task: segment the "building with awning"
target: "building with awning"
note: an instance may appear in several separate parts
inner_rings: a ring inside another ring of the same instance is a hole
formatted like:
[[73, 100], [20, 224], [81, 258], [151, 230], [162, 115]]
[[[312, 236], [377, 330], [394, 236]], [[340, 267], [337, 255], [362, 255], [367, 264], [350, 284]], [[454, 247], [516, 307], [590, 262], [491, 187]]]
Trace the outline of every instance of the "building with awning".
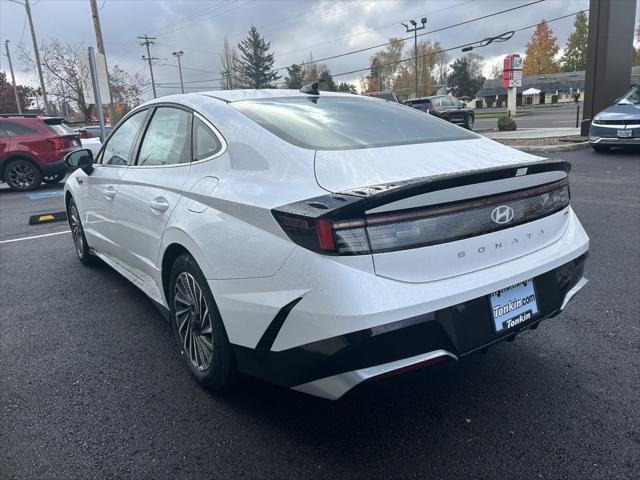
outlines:
[[[534, 75], [522, 77], [522, 86], [517, 88], [517, 106], [528, 105], [575, 102], [576, 98], [583, 100], [585, 77], [585, 71], [577, 71], [573, 72], [562, 72], [551, 74]], [[476, 92], [476, 101], [486, 107], [497, 107], [506, 106], [507, 98], [507, 89], [502, 86], [502, 78], [485, 80], [481, 89]], [[633, 66], [629, 86], [640, 83], [640, 66]], [[536, 89], [538, 93], [530, 93]]]

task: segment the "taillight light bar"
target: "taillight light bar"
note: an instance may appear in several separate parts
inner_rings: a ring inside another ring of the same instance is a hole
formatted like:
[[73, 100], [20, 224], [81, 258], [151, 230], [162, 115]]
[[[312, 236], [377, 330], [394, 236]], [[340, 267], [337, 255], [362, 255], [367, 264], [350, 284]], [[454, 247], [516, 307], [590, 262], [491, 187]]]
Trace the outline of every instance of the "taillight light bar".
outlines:
[[[273, 210], [274, 216], [289, 237], [301, 246], [320, 253], [335, 255], [356, 255], [389, 252], [444, 243], [484, 234], [529, 222], [557, 212], [567, 207], [571, 200], [567, 179], [538, 187], [480, 199], [469, 200], [402, 211], [372, 215], [365, 214], [366, 201], [358, 215], [346, 219], [340, 209], [312, 218], [290, 212]], [[504, 205], [512, 209], [513, 217], [507, 224], [501, 224], [492, 220], [492, 209]], [[310, 201], [306, 205], [320, 205], [329, 210], [328, 201], [321, 197]]]

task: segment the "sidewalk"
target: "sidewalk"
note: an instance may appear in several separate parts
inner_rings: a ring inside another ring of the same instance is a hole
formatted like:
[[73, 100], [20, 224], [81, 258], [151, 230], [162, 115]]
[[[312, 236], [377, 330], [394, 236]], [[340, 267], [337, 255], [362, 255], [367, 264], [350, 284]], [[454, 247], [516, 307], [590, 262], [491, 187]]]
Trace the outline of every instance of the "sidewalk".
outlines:
[[586, 137], [580, 137], [580, 128], [522, 128], [515, 131], [494, 131], [476, 132], [486, 137], [522, 151], [534, 153], [535, 152], [555, 152], [576, 150], [583, 148], [587, 148], [589, 144]]
[[522, 128], [515, 131], [496, 131], [482, 132], [481, 134], [489, 138], [496, 140], [535, 139], [573, 136], [580, 136], [580, 128]]

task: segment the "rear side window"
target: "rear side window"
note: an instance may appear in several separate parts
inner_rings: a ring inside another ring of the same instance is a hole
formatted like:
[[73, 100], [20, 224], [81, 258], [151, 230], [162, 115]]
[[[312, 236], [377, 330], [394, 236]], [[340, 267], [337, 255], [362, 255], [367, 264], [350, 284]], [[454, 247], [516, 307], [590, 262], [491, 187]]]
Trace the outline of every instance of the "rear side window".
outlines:
[[130, 159], [132, 147], [138, 132], [147, 114], [147, 110], [143, 110], [132, 115], [121, 124], [107, 142], [103, 150], [101, 161], [102, 164], [113, 165], [127, 165]]
[[202, 160], [215, 154], [220, 150], [221, 145], [217, 137], [205, 123], [198, 118], [194, 116], [193, 134], [194, 161]]
[[37, 133], [37, 130], [27, 127], [17, 123], [6, 121], [2, 121], [0, 124], [0, 129], [3, 133], [3, 136], [7, 136], [11, 137], [13, 136], [28, 135], [32, 134]]
[[190, 162], [190, 113], [180, 109], [168, 107], [158, 107], [155, 112], [146, 131], [138, 157], [137, 166], [158, 166]]
[[449, 124], [441, 122], [415, 109], [408, 108], [392, 102], [383, 102], [364, 97], [297, 97], [239, 101], [229, 104], [274, 134], [290, 143], [305, 148], [321, 150], [337, 150], [367, 148], [477, 138], [474, 134], [467, 132]]

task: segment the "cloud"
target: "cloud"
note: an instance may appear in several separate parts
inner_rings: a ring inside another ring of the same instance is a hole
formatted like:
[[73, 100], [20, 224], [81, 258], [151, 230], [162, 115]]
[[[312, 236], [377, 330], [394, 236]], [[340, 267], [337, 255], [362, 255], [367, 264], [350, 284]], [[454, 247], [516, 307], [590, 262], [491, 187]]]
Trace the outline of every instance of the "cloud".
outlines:
[[[407, 36], [400, 22], [427, 16], [427, 32], [470, 19], [524, 4], [527, 0], [514, 1], [498, 0], [438, 0], [426, 1], [404, 0], [359, 0], [343, 1], [321, 0], [218, 0], [214, 2], [171, 0], [148, 1], [144, 0], [98, 0], [109, 65], [117, 64], [131, 73], [140, 73], [148, 77], [148, 69], [140, 57], [146, 53], [136, 37], [145, 33], [157, 37], [150, 53], [159, 59], [154, 69], [157, 81], [171, 86], [159, 88], [160, 94], [172, 94], [179, 90], [177, 69], [171, 52], [180, 49], [186, 52], [182, 58], [184, 81], [191, 87], [210, 89], [217, 87], [217, 82], [209, 81], [219, 77], [219, 54], [226, 36], [233, 45], [243, 39], [252, 23], [270, 41], [277, 67], [304, 61], [311, 54], [318, 59], [386, 42], [390, 36]], [[547, 19], [589, 8], [588, 0], [548, 1], [454, 28], [427, 34], [423, 38], [438, 42], [445, 47], [459, 45], [536, 23], [543, 18]], [[95, 41], [89, 3], [66, 0], [40, 1], [33, 2], [32, 9], [37, 36], [40, 42], [53, 37], [72, 44], [94, 45]], [[0, 30], [15, 51], [19, 43], [30, 48], [31, 43], [28, 28], [23, 32], [25, 15], [23, 7], [12, 2], [0, 0]], [[487, 69], [507, 53], [524, 53], [524, 47], [534, 29], [516, 33], [512, 40], [475, 51], [487, 59]], [[373, 50], [324, 61], [334, 74], [369, 66]], [[573, 17], [550, 24], [562, 48], [573, 27]], [[21, 83], [37, 84], [35, 72], [25, 71], [16, 54], [14, 61], [17, 75]], [[357, 81], [359, 73], [338, 77], [340, 81]], [[458, 50], [449, 52], [453, 58], [463, 54]]]

